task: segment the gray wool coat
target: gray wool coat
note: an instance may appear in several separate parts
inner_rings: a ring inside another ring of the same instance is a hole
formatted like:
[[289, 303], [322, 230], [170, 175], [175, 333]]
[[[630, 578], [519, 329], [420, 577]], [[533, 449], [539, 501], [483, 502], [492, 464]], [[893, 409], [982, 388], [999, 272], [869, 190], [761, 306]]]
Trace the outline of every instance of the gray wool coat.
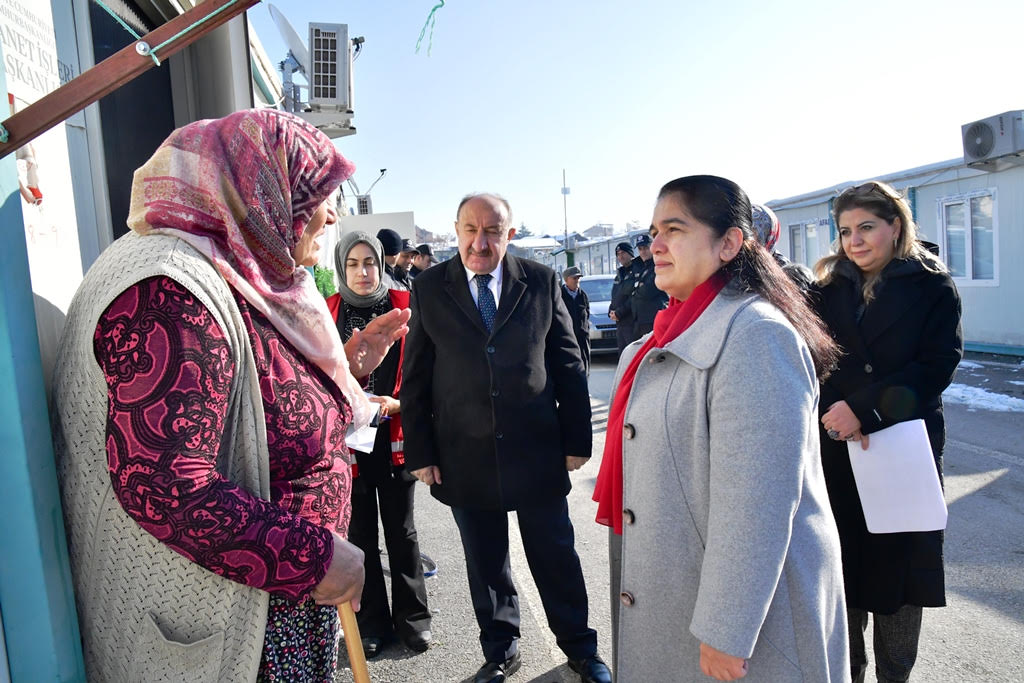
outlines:
[[[639, 366], [626, 409], [623, 439], [624, 514], [620, 591], [616, 655], [618, 683], [658, 681], [707, 681], [698, 664], [701, 641], [729, 654], [750, 659], [746, 681], [826, 683], [851, 680], [839, 542], [820, 463], [817, 424], [818, 385], [809, 348], [781, 312], [756, 295], [741, 294], [727, 287], [687, 331], [661, 349], [652, 349]], [[615, 384], [641, 345], [642, 339], [623, 352]]]

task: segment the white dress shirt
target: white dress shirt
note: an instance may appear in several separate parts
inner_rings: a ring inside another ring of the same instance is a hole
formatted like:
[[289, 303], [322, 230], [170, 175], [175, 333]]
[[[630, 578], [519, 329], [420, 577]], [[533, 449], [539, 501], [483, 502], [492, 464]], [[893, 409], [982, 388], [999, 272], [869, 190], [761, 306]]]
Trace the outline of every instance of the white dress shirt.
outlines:
[[[492, 276], [488, 284], [488, 288], [492, 293], [495, 303], [495, 311], [500, 307], [500, 297], [502, 278], [502, 266], [499, 261], [497, 268], [489, 274]], [[474, 278], [477, 274], [464, 266], [467, 276], [469, 284], [469, 288], [475, 304], [479, 307], [478, 292], [478, 288], [477, 283]]]

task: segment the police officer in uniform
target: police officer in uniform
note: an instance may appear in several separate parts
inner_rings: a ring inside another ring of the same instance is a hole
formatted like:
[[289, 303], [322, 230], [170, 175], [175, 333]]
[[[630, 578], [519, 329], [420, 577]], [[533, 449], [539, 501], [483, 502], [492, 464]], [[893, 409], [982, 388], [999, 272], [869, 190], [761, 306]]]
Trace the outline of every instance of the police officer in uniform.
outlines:
[[631, 303], [631, 297], [634, 287], [635, 275], [633, 263], [634, 259], [633, 247], [630, 242], [624, 241], [617, 244], [615, 251], [616, 259], [619, 265], [613, 284], [609, 309], [609, 317], [616, 322], [617, 346], [620, 353], [629, 344], [636, 339], [634, 320]]
[[655, 270], [650, 248], [651, 238], [647, 235], [641, 235], [636, 241], [638, 256], [634, 259], [633, 264], [635, 276], [631, 298], [631, 305], [634, 318], [634, 339], [638, 339], [652, 331], [655, 317], [658, 312], [667, 307], [668, 295], [655, 287]]

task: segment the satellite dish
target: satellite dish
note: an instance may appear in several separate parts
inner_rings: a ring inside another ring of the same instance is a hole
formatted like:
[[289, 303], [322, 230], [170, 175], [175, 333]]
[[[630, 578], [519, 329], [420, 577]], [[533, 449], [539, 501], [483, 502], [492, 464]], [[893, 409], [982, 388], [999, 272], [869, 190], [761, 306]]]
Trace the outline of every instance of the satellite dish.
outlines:
[[282, 37], [288, 46], [291, 54], [298, 63], [303, 74], [308, 76], [310, 69], [310, 57], [308, 49], [285, 16], [273, 5], [268, 3], [270, 13]]

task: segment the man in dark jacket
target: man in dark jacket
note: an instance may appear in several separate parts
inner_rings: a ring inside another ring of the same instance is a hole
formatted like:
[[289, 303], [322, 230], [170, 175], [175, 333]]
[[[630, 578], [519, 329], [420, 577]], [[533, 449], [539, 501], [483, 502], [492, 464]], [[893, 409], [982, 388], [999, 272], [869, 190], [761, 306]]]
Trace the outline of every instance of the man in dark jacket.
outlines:
[[582, 466], [592, 454], [591, 417], [586, 375], [554, 271], [538, 263], [505, 253], [514, 234], [508, 202], [488, 194], [466, 196], [457, 210], [456, 231], [459, 253], [441, 265], [420, 273], [413, 282], [412, 317], [406, 341], [401, 394], [406, 464], [412, 474], [431, 487], [432, 496], [451, 507], [465, 551], [470, 592], [478, 622], [485, 662], [474, 678], [475, 683], [502, 682], [520, 667], [518, 599], [509, 562], [507, 511], [515, 510], [530, 569], [558, 644], [584, 681], [611, 681], [609, 670], [597, 655], [597, 633], [588, 626], [588, 599], [565, 497], [570, 489], [569, 472]]
[[615, 254], [619, 265], [613, 284], [609, 309], [609, 317], [616, 322], [617, 345], [620, 353], [636, 338], [634, 320], [631, 304], [631, 298], [636, 274], [633, 266], [634, 258], [633, 248], [630, 242], [624, 241], [616, 245]]
[[635, 240], [639, 256], [634, 261], [635, 279], [631, 299], [631, 305], [635, 324], [634, 340], [651, 332], [656, 314], [667, 306], [668, 295], [655, 287], [655, 273], [654, 264], [650, 249], [651, 239], [648, 235], [642, 235]]
[[381, 243], [384, 255], [384, 272], [381, 279], [389, 289], [407, 291], [411, 288], [406, 272], [398, 266], [399, 257], [403, 249], [403, 238], [394, 230], [385, 228], [378, 231], [376, 237]]
[[413, 279], [420, 273], [433, 265], [439, 263], [438, 259], [434, 256], [431, 246], [425, 243], [416, 247], [417, 255], [413, 257], [413, 261], [412, 266], [409, 271], [409, 276]]
[[572, 326], [580, 349], [585, 371], [589, 377], [590, 357], [590, 343], [589, 332], [590, 306], [589, 299], [585, 291], [579, 285], [582, 272], [578, 267], [572, 266], [563, 270], [562, 298], [572, 320]]

